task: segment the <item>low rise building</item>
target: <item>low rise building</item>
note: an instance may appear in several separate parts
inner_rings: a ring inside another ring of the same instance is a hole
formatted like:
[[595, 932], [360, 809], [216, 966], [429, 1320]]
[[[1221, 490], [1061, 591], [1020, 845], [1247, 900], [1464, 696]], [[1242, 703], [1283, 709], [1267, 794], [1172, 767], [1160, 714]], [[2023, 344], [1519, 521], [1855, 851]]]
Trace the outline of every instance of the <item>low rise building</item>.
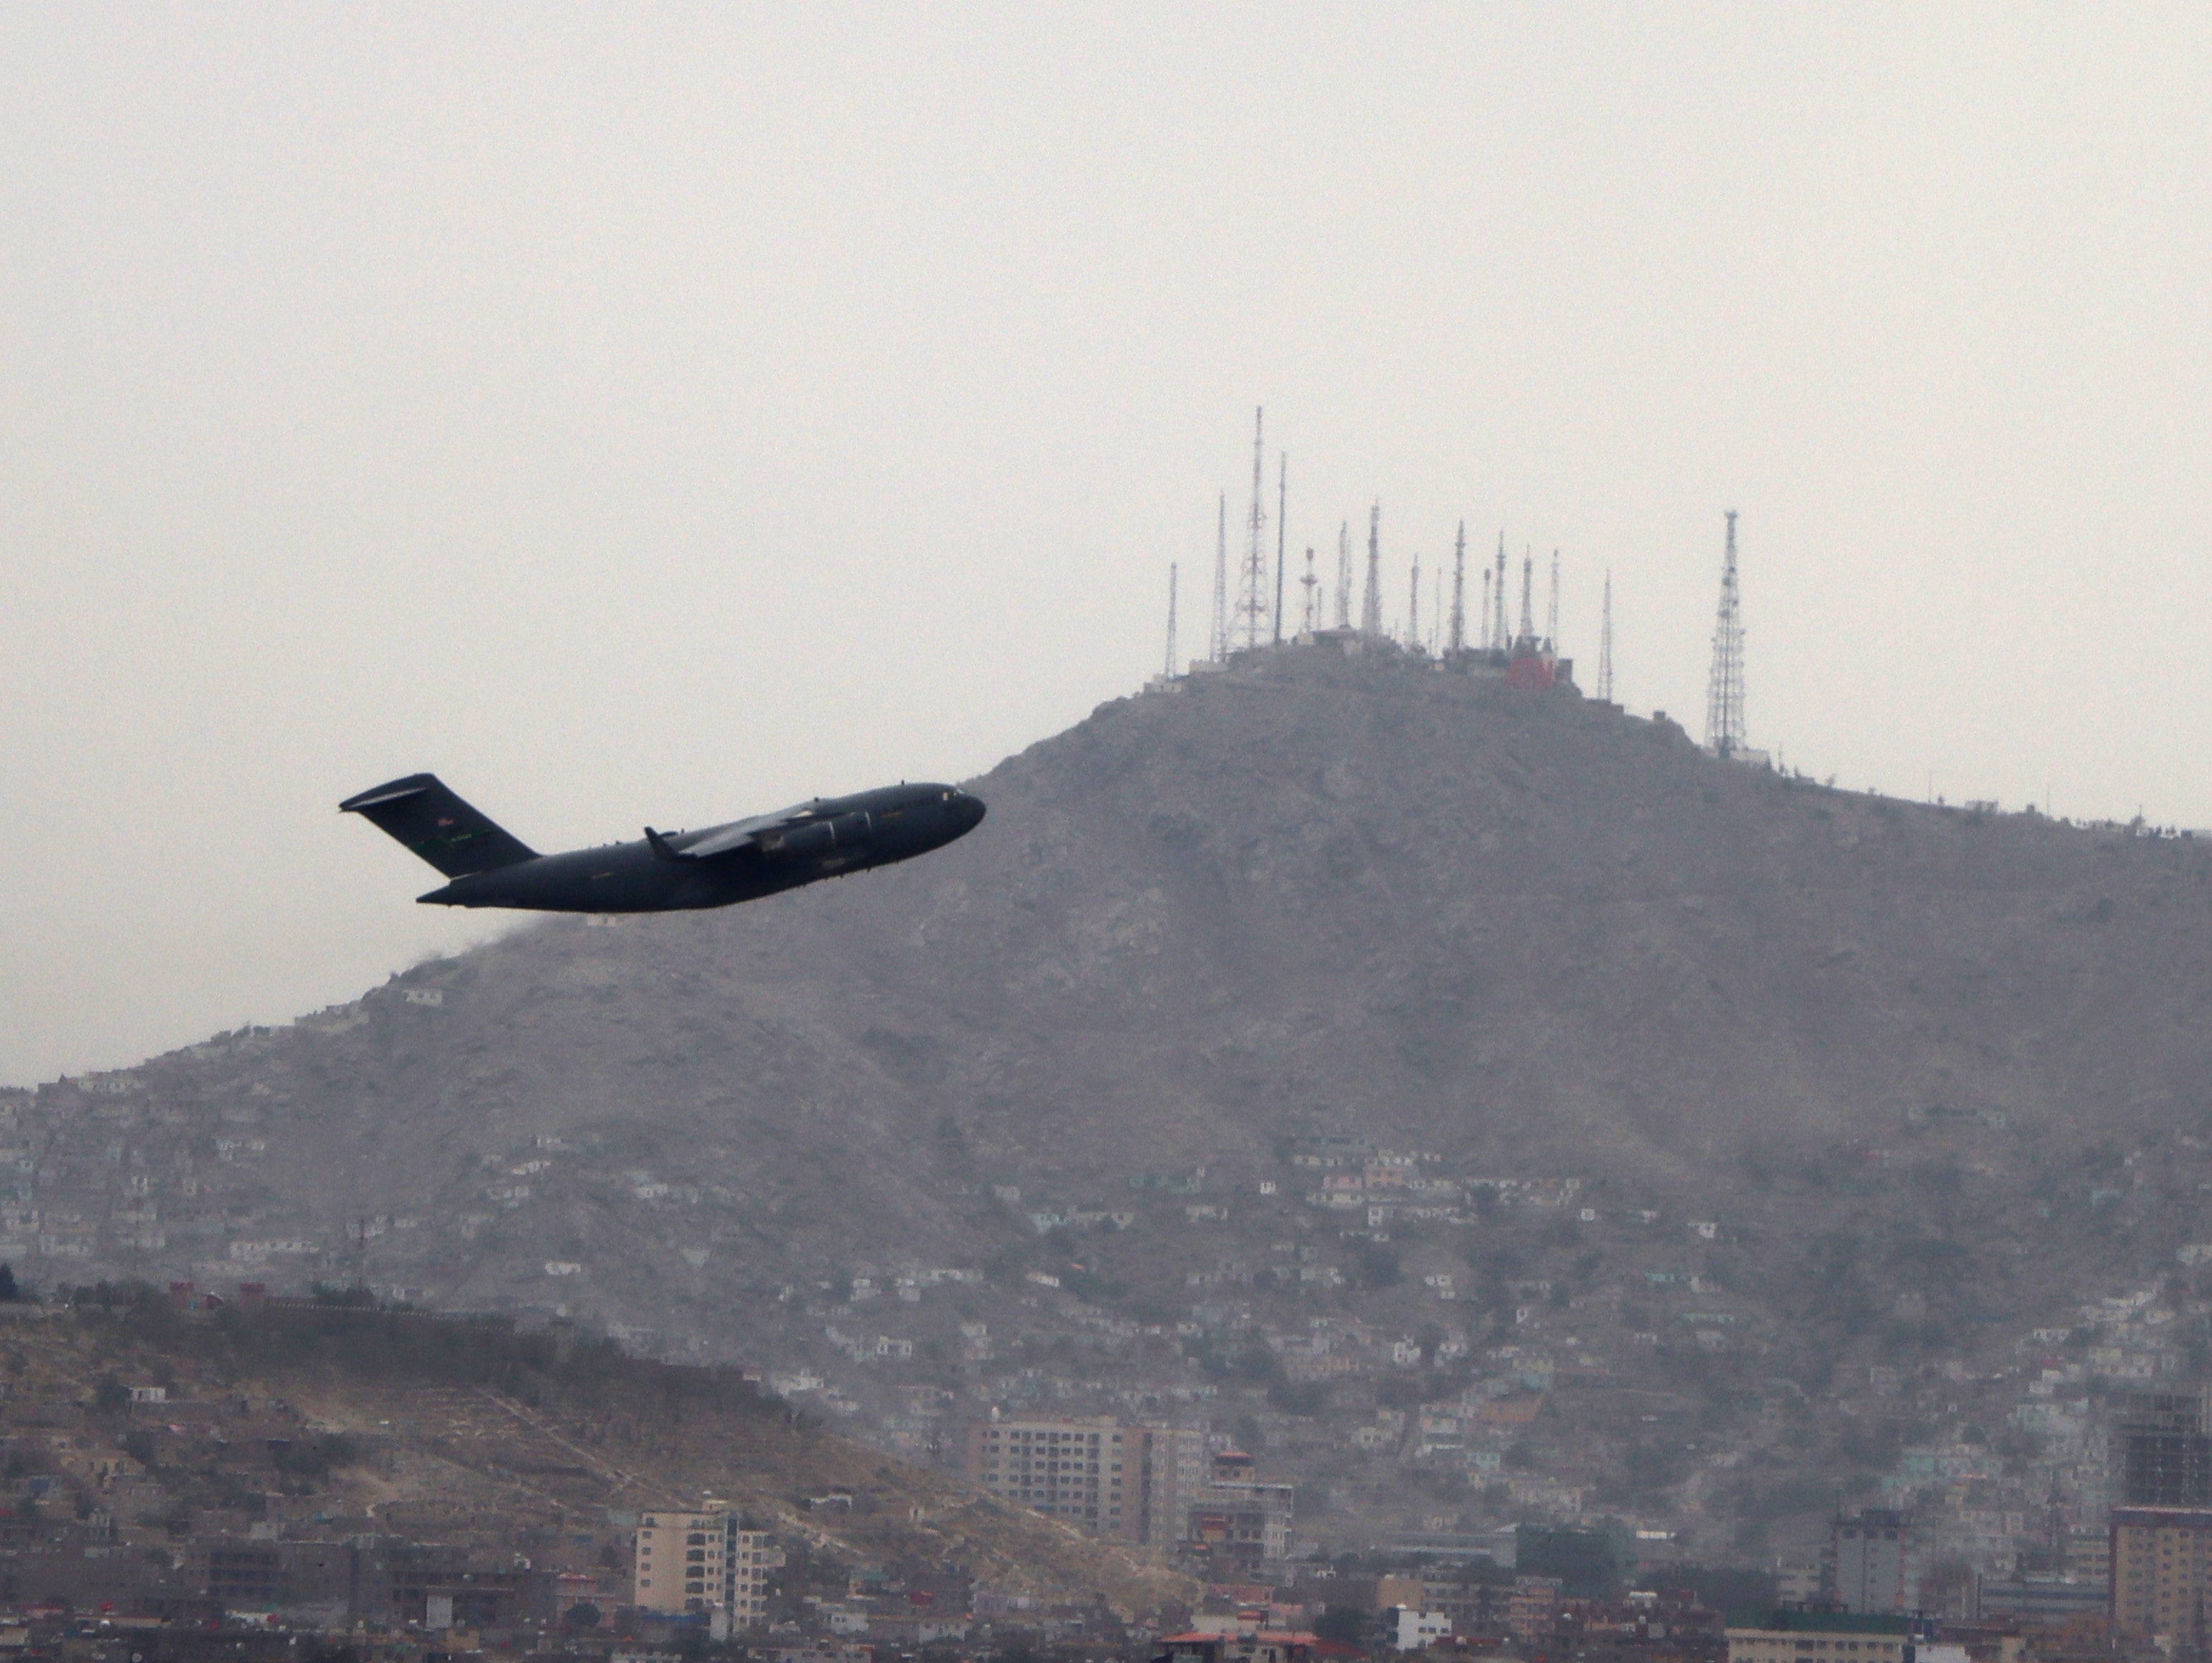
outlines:
[[1917, 1654], [1916, 1622], [1910, 1617], [1834, 1611], [1784, 1611], [1775, 1613], [1768, 1628], [1726, 1629], [1728, 1663], [1905, 1663]]

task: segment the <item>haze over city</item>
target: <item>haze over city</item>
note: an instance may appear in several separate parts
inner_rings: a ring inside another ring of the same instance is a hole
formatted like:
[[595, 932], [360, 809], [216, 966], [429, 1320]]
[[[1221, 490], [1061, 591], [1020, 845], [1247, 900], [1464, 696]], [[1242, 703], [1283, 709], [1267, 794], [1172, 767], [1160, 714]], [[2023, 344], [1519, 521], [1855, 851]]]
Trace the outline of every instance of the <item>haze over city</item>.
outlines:
[[1322, 550], [1379, 498], [1394, 601], [1409, 557], [1443, 557], [1462, 516], [1475, 545], [1562, 551], [1562, 649], [1593, 663], [1599, 582], [1614, 574], [1619, 697], [1698, 722], [1725, 509], [1741, 512], [1751, 740], [1843, 785], [2205, 826], [2207, 510], [2207, 20], [2199, 8], [2070, 14], [1871, 6], [1822, 13], [1744, 5], [1669, 15], [1596, 8], [805, 10], [16, 9], [0, 20], [0, 195], [11, 230], [0, 273], [0, 679], [12, 842], [0, 976], [0, 1081], [28, 1084], [339, 1000], [486, 927], [413, 906], [421, 872], [334, 805], [376, 780], [430, 767], [540, 848], [708, 822], [892, 778], [974, 775], [1158, 669], [1170, 561], [1190, 581], [1211, 562], [1216, 493], [1242, 497], [1254, 405], [1289, 459], [1290, 545]]
[[2203, 1663], [2212, 1655], [2212, 672], [2205, 665], [2212, 14], [1724, 4], [1699, 7], [93, 7], [0, 11], [0, 773], [8, 783], [0, 988], [0, 1663]]

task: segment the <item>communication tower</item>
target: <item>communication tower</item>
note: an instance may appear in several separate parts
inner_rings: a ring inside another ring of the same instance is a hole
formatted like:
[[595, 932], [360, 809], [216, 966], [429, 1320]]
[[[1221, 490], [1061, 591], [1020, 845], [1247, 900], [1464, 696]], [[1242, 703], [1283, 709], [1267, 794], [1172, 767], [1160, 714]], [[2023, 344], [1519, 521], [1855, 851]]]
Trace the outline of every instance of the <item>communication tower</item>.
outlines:
[[1555, 547], [1550, 568], [1546, 641], [1547, 649], [1554, 652], [1558, 651], [1559, 603], [1559, 551]]
[[1225, 491], [1221, 494], [1209, 649], [1212, 659], [1218, 665], [1224, 663], [1228, 655], [1229, 626], [1226, 589]]
[[1459, 523], [1455, 545], [1448, 643], [1448, 651], [1455, 655], [1462, 652], [1466, 645], [1465, 634], [1464, 600], [1466, 539], [1464, 520]]
[[1737, 510], [1726, 510], [1726, 541], [1719, 601], [1713, 638], [1705, 730], [1705, 748], [1723, 759], [1744, 748], [1746, 740], [1743, 637], [1741, 618], [1736, 540]]
[[1309, 636], [1317, 633], [1321, 626], [1321, 610], [1318, 594], [1320, 584], [1315, 568], [1315, 550], [1310, 545], [1306, 551], [1306, 570], [1300, 582], [1304, 592], [1301, 633]]
[[1508, 577], [1507, 557], [1503, 533], [1501, 528], [1495, 561], [1495, 625], [1492, 643], [1494, 649], [1503, 650], [1510, 646], [1510, 641], [1507, 630], [1507, 594]]
[[1177, 608], [1178, 567], [1171, 562], [1170, 572], [1170, 600], [1167, 622], [1164, 674], [1172, 679], [1177, 673]]
[[1285, 574], [1287, 475], [1287, 455], [1285, 452], [1279, 457], [1278, 532], [1278, 545], [1275, 576], [1274, 612], [1273, 637], [1275, 644], [1280, 644], [1283, 637], [1282, 632]]
[[1420, 608], [1421, 567], [1417, 551], [1412, 560], [1409, 594], [1409, 608], [1406, 644], [1413, 650], [1419, 651], [1423, 646], [1420, 625]]
[[1339, 551], [1333, 612], [1334, 628], [1348, 631], [1352, 627], [1352, 601], [1354, 592], [1348, 533], [1348, 521], [1340, 523]]
[[1519, 640], [1516, 644], [1533, 643], [1534, 633], [1532, 604], [1533, 557], [1525, 545], [1521, 595]]
[[1606, 571], [1603, 592], [1597, 696], [1601, 702], [1609, 704], [1614, 703], [1613, 662], [1613, 635], [1610, 569]]
[[1370, 509], [1370, 532], [1360, 633], [1371, 638], [1382, 635], [1382, 600], [1379, 564], [1379, 503], [1378, 500]]
[[1257, 648], [1267, 614], [1267, 576], [1264, 548], [1265, 516], [1263, 488], [1264, 447], [1262, 423], [1264, 411], [1256, 410], [1252, 496], [1248, 524], [1248, 543], [1240, 583], [1237, 613], [1246, 649]]
[[1486, 563], [1483, 573], [1482, 624], [1482, 647], [1486, 652], [1492, 646], [1492, 574]]

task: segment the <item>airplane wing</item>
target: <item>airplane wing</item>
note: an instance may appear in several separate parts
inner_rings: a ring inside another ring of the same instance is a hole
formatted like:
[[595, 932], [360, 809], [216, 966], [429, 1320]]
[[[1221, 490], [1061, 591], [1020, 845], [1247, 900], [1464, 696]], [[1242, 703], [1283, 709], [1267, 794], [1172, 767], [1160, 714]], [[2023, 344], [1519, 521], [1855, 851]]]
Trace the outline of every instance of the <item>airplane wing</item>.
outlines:
[[665, 839], [670, 854], [678, 859], [704, 859], [731, 853], [757, 843], [762, 834], [800, 823], [813, 816], [815, 805], [807, 802], [770, 813], [751, 817], [678, 839]]

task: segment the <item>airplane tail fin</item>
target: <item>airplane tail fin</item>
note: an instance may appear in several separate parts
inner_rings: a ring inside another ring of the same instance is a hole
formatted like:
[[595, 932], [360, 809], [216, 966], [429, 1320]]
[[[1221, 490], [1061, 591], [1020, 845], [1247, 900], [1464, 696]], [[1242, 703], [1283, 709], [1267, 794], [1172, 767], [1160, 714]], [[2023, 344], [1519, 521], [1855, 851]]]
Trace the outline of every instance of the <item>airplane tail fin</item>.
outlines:
[[422, 773], [396, 780], [361, 793], [339, 804], [340, 812], [358, 813], [451, 879], [532, 860], [537, 853], [458, 796], [432, 774]]

